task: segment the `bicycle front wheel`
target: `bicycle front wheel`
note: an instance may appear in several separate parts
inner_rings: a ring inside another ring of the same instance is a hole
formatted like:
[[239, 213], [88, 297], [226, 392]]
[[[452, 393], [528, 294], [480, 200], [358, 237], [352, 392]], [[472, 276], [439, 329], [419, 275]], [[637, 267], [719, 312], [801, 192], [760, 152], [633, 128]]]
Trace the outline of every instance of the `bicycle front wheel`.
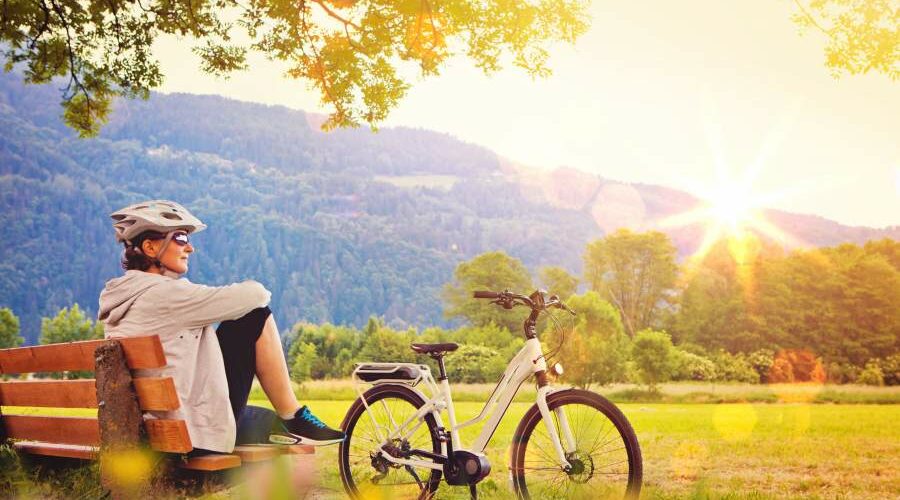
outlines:
[[409, 452], [418, 449], [438, 454], [442, 452], [434, 415], [428, 414], [410, 425], [405, 433], [389, 440], [384, 439], [388, 434], [396, 430], [415, 414], [426, 403], [418, 393], [404, 386], [389, 384], [375, 386], [355, 401], [348, 411], [341, 427], [347, 436], [338, 449], [341, 480], [347, 493], [354, 498], [426, 499], [432, 497], [440, 484], [441, 471], [421, 466], [402, 466], [385, 459], [385, 450], [393, 456], [409, 459], [425, 460]]
[[[642, 479], [642, 458], [636, 435], [626, 418], [616, 406], [598, 394], [581, 390], [566, 390], [550, 394], [547, 399], [555, 429], [560, 437], [570, 468], [564, 469], [559, 463], [554, 445], [537, 405], [528, 410], [520, 423], [513, 438], [510, 470], [517, 497], [525, 499], [561, 498], [572, 499], [634, 498], [639, 496]], [[566, 424], [575, 443], [574, 449], [564, 436]]]

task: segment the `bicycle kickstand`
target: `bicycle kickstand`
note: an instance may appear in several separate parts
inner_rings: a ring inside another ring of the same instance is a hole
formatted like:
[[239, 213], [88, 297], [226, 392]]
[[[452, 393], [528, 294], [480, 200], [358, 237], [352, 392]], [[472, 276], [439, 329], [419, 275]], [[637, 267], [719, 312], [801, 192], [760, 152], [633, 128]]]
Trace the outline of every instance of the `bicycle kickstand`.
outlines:
[[477, 492], [477, 485], [475, 484], [470, 484], [469, 487], [470, 494], [471, 500], [477, 500], [478, 497]]

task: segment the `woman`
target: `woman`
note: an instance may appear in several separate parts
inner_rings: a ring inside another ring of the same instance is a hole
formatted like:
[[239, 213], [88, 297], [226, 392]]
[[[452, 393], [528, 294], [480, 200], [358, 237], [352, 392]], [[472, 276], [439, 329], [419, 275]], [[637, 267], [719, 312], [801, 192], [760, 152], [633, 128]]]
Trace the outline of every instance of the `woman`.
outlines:
[[[279, 443], [334, 444], [344, 439], [343, 433], [328, 427], [297, 401], [292, 389], [277, 327], [269, 309], [270, 292], [257, 282], [251, 280], [216, 288], [195, 284], [180, 276], [188, 271], [189, 259], [194, 250], [189, 236], [207, 227], [181, 205], [170, 201], [155, 200], [126, 207], [112, 214], [117, 240], [125, 245], [122, 267], [126, 270], [124, 276], [108, 280], [100, 297], [100, 320], [104, 321], [106, 338], [138, 336], [150, 334], [159, 335], [168, 364], [165, 368], [141, 371], [140, 376], [172, 376], [181, 402], [180, 408], [170, 412], [149, 412], [156, 418], [185, 419], [194, 450], [193, 456], [214, 452], [230, 453], [236, 444], [270, 441]], [[246, 406], [254, 374], [257, 378], [276, 411]]]

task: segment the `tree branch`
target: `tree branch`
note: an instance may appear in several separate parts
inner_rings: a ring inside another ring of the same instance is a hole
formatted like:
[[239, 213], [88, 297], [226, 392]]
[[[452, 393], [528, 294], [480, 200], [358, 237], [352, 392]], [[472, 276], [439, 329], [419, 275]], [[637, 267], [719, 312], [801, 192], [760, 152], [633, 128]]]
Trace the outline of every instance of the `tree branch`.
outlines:
[[830, 38], [832, 37], [832, 30], [826, 29], [820, 25], [812, 15], [802, 4], [799, 0], [793, 0], [795, 5], [799, 8], [803, 15], [812, 25], [823, 33]]
[[360, 26], [347, 19], [344, 18], [332, 10], [321, 0], [311, 0], [320, 6], [326, 13], [330, 17], [342, 23], [346, 26], [348, 25], [353, 27], [358, 30], [362, 30]]
[[[44, 15], [41, 25], [38, 29], [36, 35], [32, 38], [30, 38], [29, 46], [29, 50], [34, 50], [38, 42], [43, 36], [46, 32], [49, 25], [50, 19], [50, 12], [43, 0], [40, 0], [40, 7]], [[6, 8], [6, 0], [4, 0], [4, 11]]]
[[77, 68], [74, 50], [72, 43], [72, 37], [69, 25], [62, 7], [54, 0], [50, 0], [54, 11], [58, 15], [66, 33], [66, 37], [67, 53], [69, 61], [69, 68], [70, 80], [69, 85], [66, 90], [67, 95], [73, 82], [76, 87], [75, 93], [71, 95], [70, 100], [80, 91], [85, 96], [88, 112], [91, 110], [91, 99], [89, 93], [80, 80], [77, 75]]

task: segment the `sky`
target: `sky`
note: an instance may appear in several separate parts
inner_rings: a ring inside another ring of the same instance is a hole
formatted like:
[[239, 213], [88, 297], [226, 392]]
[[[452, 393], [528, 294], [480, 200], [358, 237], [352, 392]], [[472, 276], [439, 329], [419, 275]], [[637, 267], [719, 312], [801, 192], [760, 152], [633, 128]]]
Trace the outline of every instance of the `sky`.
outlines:
[[[553, 76], [535, 80], [513, 67], [487, 76], [463, 58], [452, 60], [437, 77], [415, 80], [407, 96], [382, 126], [409, 126], [447, 133], [465, 141], [480, 144], [517, 163], [541, 169], [572, 167], [619, 181], [657, 184], [703, 195], [716, 188], [716, 178], [741, 179], [754, 171], [753, 181], [739, 180], [750, 192], [768, 199], [767, 207], [818, 215], [846, 224], [879, 227], [900, 224], [900, 84], [880, 74], [833, 78], [824, 64], [825, 39], [814, 31], [802, 35], [790, 18], [794, 4], [785, 0], [634, 0], [594, 1], [591, 6], [592, 28], [573, 45], [553, 46], [550, 62]], [[283, 67], [259, 57], [251, 58], [251, 69], [225, 80], [202, 74], [188, 43], [172, 38], [158, 40], [156, 48], [166, 79], [160, 91], [211, 94], [323, 113], [328, 111], [304, 82], [283, 77]]]

